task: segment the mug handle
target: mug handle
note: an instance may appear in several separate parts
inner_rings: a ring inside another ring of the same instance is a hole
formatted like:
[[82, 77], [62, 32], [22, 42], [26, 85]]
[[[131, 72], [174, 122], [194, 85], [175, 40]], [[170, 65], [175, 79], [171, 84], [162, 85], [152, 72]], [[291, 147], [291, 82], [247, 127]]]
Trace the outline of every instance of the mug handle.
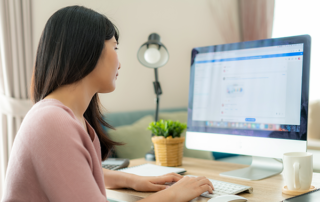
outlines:
[[300, 165], [297, 161], [296, 164], [295, 162], [293, 166], [294, 170], [294, 188], [296, 189], [300, 189], [300, 185], [299, 172]]

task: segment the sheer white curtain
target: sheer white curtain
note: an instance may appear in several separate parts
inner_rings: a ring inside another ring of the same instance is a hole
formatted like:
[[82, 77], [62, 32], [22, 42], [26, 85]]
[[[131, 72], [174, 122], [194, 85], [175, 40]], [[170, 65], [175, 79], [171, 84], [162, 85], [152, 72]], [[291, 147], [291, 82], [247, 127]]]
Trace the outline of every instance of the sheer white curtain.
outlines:
[[319, 80], [320, 72], [320, 61], [318, 60], [318, 56], [320, 53], [320, 29], [319, 24], [320, 14], [319, 9], [320, 5], [320, 1], [310, 0], [276, 0], [275, 5], [275, 17], [272, 38], [290, 36], [297, 35], [308, 34], [312, 37], [311, 53], [310, 94], [310, 100], [313, 101], [320, 100], [320, 78]]
[[1, 0], [0, 3], [0, 81], [0, 154], [1, 188], [0, 190], [2, 194], [8, 160], [14, 139], [15, 136], [27, 111], [33, 106], [28, 94], [31, 78], [33, 66], [31, 32], [31, 0]]

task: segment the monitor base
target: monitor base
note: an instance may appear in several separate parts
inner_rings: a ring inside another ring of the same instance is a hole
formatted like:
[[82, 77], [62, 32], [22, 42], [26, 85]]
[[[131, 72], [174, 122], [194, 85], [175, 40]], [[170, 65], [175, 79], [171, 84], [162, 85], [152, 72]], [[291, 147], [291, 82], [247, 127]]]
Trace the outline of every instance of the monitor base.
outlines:
[[248, 180], [258, 180], [267, 178], [281, 173], [283, 169], [283, 165], [281, 160], [270, 158], [261, 157], [257, 157], [253, 156], [252, 158], [252, 162], [250, 166], [246, 168], [220, 173], [221, 176], [236, 178]]

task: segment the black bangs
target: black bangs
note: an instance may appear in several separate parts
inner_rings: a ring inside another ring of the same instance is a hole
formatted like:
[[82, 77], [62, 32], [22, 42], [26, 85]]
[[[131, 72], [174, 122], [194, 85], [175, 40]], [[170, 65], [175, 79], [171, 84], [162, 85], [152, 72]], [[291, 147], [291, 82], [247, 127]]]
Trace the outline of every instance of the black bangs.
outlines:
[[117, 42], [118, 42], [119, 37], [119, 33], [118, 29], [111, 21], [106, 18], [105, 19], [106, 27], [106, 31], [105, 40], [109, 40], [114, 36]]

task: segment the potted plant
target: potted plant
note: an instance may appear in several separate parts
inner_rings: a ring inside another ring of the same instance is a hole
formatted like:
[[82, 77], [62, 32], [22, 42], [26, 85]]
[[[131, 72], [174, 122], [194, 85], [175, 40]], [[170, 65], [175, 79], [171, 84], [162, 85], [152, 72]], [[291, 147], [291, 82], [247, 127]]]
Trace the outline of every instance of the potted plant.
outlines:
[[166, 166], [178, 166], [182, 165], [183, 149], [184, 145], [185, 137], [181, 137], [182, 132], [187, 128], [187, 125], [178, 121], [166, 120], [161, 120], [157, 122], [151, 122], [147, 129], [151, 131], [155, 135], [151, 138], [154, 145], [156, 160], [157, 165]]

